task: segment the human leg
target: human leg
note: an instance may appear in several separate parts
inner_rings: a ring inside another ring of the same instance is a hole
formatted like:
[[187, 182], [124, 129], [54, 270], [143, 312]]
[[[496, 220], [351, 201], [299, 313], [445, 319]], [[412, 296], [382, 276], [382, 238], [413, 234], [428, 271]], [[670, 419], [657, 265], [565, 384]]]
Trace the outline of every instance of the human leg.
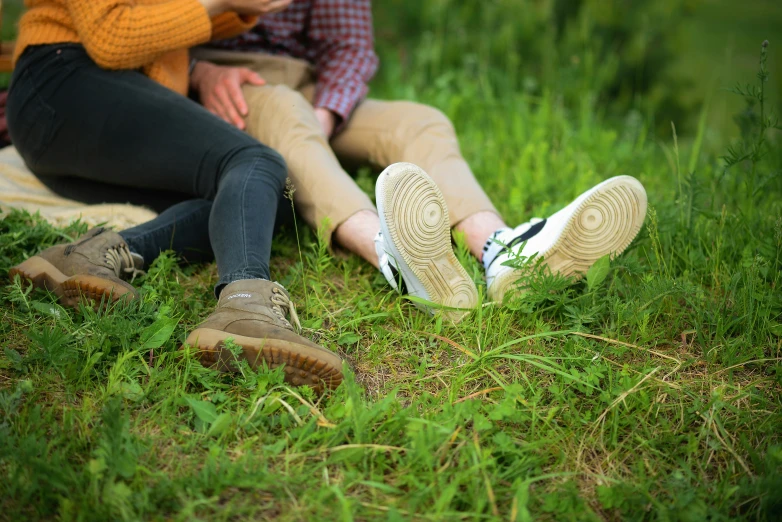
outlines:
[[213, 202], [205, 199], [188, 199], [163, 210], [156, 219], [119, 232], [132, 252], [139, 254], [145, 261], [150, 262], [158, 257], [162, 250], [171, 250], [188, 263], [200, 263], [214, 261], [214, 255], [207, 231]]
[[466, 311], [477, 306], [478, 296], [475, 285], [454, 254], [451, 242], [447, 208], [442, 194], [432, 179], [417, 166], [409, 163], [395, 163], [384, 170], [379, 176], [376, 189], [381, 228], [376, 239], [376, 245], [380, 268], [391, 285], [399, 291], [435, 304], [435, 306], [413, 301], [418, 307], [431, 312], [440, 308], [446, 317], [457, 323], [466, 315]]
[[365, 210], [360, 210], [352, 215], [339, 225], [334, 232], [334, 239], [341, 246], [349, 251], [357, 254], [375, 267], [379, 269], [379, 261], [375, 246], [374, 239], [380, 229], [380, 219], [378, 215], [375, 211]]
[[[195, 58], [225, 66], [249, 68], [260, 75], [268, 84], [263, 87], [245, 86], [244, 91], [249, 110], [245, 123], [248, 133], [260, 141], [269, 144], [285, 158], [294, 188], [293, 199], [297, 209], [307, 223], [317, 230], [327, 222], [323, 232], [329, 240], [333, 238], [341, 247], [357, 254], [376, 267], [378, 262], [372, 239], [379, 229], [379, 220], [374, 205], [342, 167], [332, 151], [328, 139], [324, 136], [311, 105], [315, 84], [315, 71], [306, 61], [288, 57], [200, 48], [191, 51]], [[369, 235], [369, 241], [362, 240]]]
[[[38, 48], [20, 59], [21, 73], [15, 77], [9, 100], [9, 123], [22, 156], [36, 174], [47, 176], [70, 176], [101, 183], [150, 190], [178, 191], [193, 198], [213, 201], [210, 214], [220, 213], [223, 217], [215, 222], [221, 233], [212, 241], [223, 286], [232, 273], [246, 273], [268, 278], [268, 259], [276, 209], [286, 175], [284, 165], [278, 154], [213, 116], [193, 102], [158, 85], [139, 73], [128, 71], [106, 71], [98, 68], [80, 46], [67, 45]], [[196, 241], [209, 235], [205, 229], [186, 235], [170, 218], [183, 209], [176, 207], [144, 226], [159, 240], [161, 249], [170, 248], [172, 233]], [[202, 210], [183, 213], [191, 219], [205, 214]], [[243, 190], [257, 198], [253, 202], [242, 200]], [[248, 207], [246, 212], [237, 212], [242, 204]]]
[[[79, 176], [85, 179], [154, 190], [159, 189], [189, 193], [194, 199], [211, 200], [211, 205], [192, 203], [192, 220], [204, 226], [203, 216], [208, 209], [208, 227], [194, 232], [210, 238], [220, 277], [215, 293], [231, 286], [229, 294], [222, 293], [218, 308], [188, 342], [198, 348], [204, 360], [227, 368], [225, 341], [233, 337], [244, 349], [242, 357], [255, 367], [263, 361], [272, 366], [286, 364], [290, 382], [334, 386], [341, 380], [341, 362], [336, 355], [293, 333], [291, 324], [284, 317], [287, 312], [295, 320], [295, 311], [285, 290], [269, 280], [269, 255], [275, 215], [286, 177], [284, 162], [278, 154], [220, 120], [187, 99], [161, 87], [139, 73], [101, 70], [76, 45], [53, 48], [29, 55], [13, 85], [8, 107], [14, 107], [9, 123], [23, 157], [34, 172], [49, 175]], [[80, 241], [62, 247], [61, 257], [48, 256], [45, 261], [78, 285], [91, 263], [108, 271], [119, 256], [119, 276], [126, 269], [121, 250], [128, 250], [124, 239], [118, 234], [93, 231]], [[183, 222], [165, 213], [138, 230], [127, 231], [128, 241], [158, 252], [169, 247], [172, 236], [186, 239], [189, 234], [175, 236]], [[110, 297], [121, 285], [103, 272], [105, 286], [98, 292], [86, 286], [78, 291], [91, 297]], [[41, 115], [47, 118], [36, 127], [25, 126], [24, 122]], [[296, 381], [291, 371], [306, 373]]]
[[[341, 166], [321, 129], [310, 104], [301, 94], [284, 85], [261, 86], [244, 86], [244, 92], [250, 110], [246, 122], [247, 133], [276, 150], [285, 158], [294, 189], [293, 200], [296, 208], [308, 224], [317, 230], [322, 229], [324, 236], [331, 239], [335, 229], [356, 213], [377, 214], [371, 199], [358, 187], [355, 181]], [[359, 248], [355, 252], [366, 258], [366, 253], [373, 251]]]
[[[469, 250], [485, 265], [489, 298], [500, 301], [521, 275], [520, 271], [502, 263], [515, 256], [530, 257], [536, 253], [550, 270], [566, 275], [582, 274], [595, 260], [607, 254], [616, 255], [627, 247], [642, 225], [646, 207], [646, 196], [640, 183], [626, 176], [608, 180], [584, 194], [570, 205], [541, 224], [537, 221], [511, 229], [500, 217], [475, 179], [459, 151], [458, 143], [453, 127], [443, 114], [429, 107], [407, 102], [382, 102], [368, 100], [359, 106], [347, 130], [331, 142], [340, 159], [359, 160], [363, 158], [380, 165], [400, 161], [411, 162], [424, 168], [442, 192], [456, 230], [464, 233]], [[419, 217], [407, 210], [398, 212], [392, 219], [401, 223], [417, 221]], [[397, 238], [401, 249], [414, 247]], [[378, 201], [383, 190], [378, 186]], [[362, 241], [369, 241], [366, 233]], [[386, 218], [381, 211], [381, 222]], [[412, 192], [408, 199], [416, 198]]]
[[86, 205], [107, 204], [127, 204], [149, 208], [155, 212], [160, 213], [173, 206], [192, 197], [185, 193], [161, 190], [157, 189], [153, 190], [130, 187], [98, 182], [77, 177], [57, 175], [50, 176], [38, 175], [37, 178], [51, 191], [61, 197], [82, 203]]
[[[488, 249], [492, 254], [485, 264], [493, 266], [488, 279], [490, 296], [495, 297], [505, 292], [498, 290], [519, 273], [499, 263], [490, 263], [496, 256], [493, 239], [510, 235], [509, 240], [513, 241], [527, 232], [526, 227], [516, 231], [507, 227], [480, 187], [460, 152], [455, 132], [449, 120], [440, 112], [430, 107], [408, 102], [385, 102], [367, 100], [358, 107], [344, 130], [330, 142], [340, 161], [359, 164], [369, 163], [381, 168], [397, 162], [412, 162], [425, 169], [439, 188], [448, 207], [446, 215], [440, 217], [440, 224], [449, 221], [456, 224], [455, 228], [464, 234], [469, 249], [478, 259], [484, 261], [484, 254]], [[420, 224], [416, 206], [393, 203], [407, 198], [414, 200], [422, 195], [419, 189], [406, 194], [387, 194], [384, 186], [405, 187], [407, 183], [378, 183], [378, 201], [389, 198], [389, 211], [378, 216], [368, 211], [353, 212], [335, 228], [334, 238], [340, 243], [382, 269], [394, 286], [393, 269], [400, 269], [414, 295], [424, 295], [441, 304], [454, 303], [452, 284], [440, 284], [461, 271], [453, 269], [455, 258], [449, 248], [445, 255], [440, 247], [450, 243], [448, 229], [423, 243], [416, 243], [416, 233]], [[299, 61], [275, 57], [263, 57], [238, 53], [223, 53], [210, 58], [229, 65], [251, 67], [273, 83], [283, 83], [282, 90], [300, 89], [307, 84], [306, 66], [301, 67]], [[284, 103], [285, 107], [300, 107], [297, 123], [307, 122], [319, 141], [318, 146], [322, 152], [327, 145], [307, 101], [295, 95]], [[397, 169], [408, 180], [416, 179], [429, 188], [426, 175], [412, 174], [410, 169]], [[319, 172], [316, 168], [302, 171], [319, 174], [316, 183], [329, 180], [329, 168]], [[324, 198], [324, 191], [316, 190], [302, 198], [316, 203]], [[305, 193], [315, 185], [306, 180], [298, 186]], [[398, 265], [390, 268], [386, 264], [391, 253], [400, 256], [392, 261]], [[386, 224], [404, 232], [390, 237]], [[270, 118], [262, 117], [259, 125], [271, 125]], [[513, 273], [508, 277], [496, 277], [497, 271]], [[372, 255], [373, 243], [379, 245], [377, 258]], [[382, 227], [386, 232], [385, 236], [376, 236], [375, 231]], [[330, 157], [330, 162], [341, 175], [345, 174]], [[256, 120], [255, 109], [251, 103], [251, 119]], [[475, 299], [462, 299], [460, 303], [470, 303]], [[430, 263], [417, 263], [425, 257]]]
[[[357, 109], [344, 131], [332, 139], [332, 147], [341, 161], [355, 164], [368, 163], [377, 167], [391, 166], [380, 176], [377, 188], [378, 208], [383, 200], [388, 204], [380, 213], [381, 229], [386, 230], [376, 238], [371, 232], [372, 223], [368, 216], [356, 215], [348, 219], [336, 232], [339, 239], [344, 227], [363, 232], [352, 238], [356, 248], [368, 248], [371, 243], [376, 243], [381, 269], [394, 287], [394, 281], [387, 275], [397, 270], [402, 274], [408, 291], [435, 303], [449, 307], [468, 308], [477, 304], [477, 290], [454, 256], [451, 245], [450, 224], [457, 223], [457, 229], [466, 224], [468, 246], [474, 254], [479, 254], [490, 232], [476, 240], [476, 233], [481, 234], [480, 224], [502, 222], [461, 155], [452, 125], [442, 113], [424, 105], [408, 102], [386, 102], [366, 99]], [[428, 194], [432, 202], [443, 201], [442, 212], [436, 212], [438, 226], [425, 226], [421, 224], [418, 204], [401, 204], [405, 199], [416, 200]], [[448, 315], [453, 319], [459, 319], [464, 314], [456, 312]], [[403, 164], [413, 164], [423, 168], [424, 172]], [[389, 228], [404, 232], [388, 235]], [[420, 236], [423, 230], [428, 239], [422, 242]], [[398, 265], [385, 269], [386, 262]], [[380, 183], [385, 177], [395, 182]], [[419, 262], [426, 257], [428, 263]]]
[[[453, 227], [465, 233], [471, 252], [478, 257], [486, 240], [496, 227], [481, 238], [487, 226], [502, 222], [495, 208], [480, 186], [461, 154], [457, 138], [452, 124], [442, 112], [422, 104], [405, 101], [384, 101], [368, 99], [359, 105], [344, 130], [333, 139], [331, 144], [338, 158], [343, 162], [358, 163], [369, 163], [381, 169], [398, 162], [412, 163], [420, 167], [434, 180], [441, 192], [448, 208], [449, 220]], [[461, 223], [469, 218], [468, 224]]]

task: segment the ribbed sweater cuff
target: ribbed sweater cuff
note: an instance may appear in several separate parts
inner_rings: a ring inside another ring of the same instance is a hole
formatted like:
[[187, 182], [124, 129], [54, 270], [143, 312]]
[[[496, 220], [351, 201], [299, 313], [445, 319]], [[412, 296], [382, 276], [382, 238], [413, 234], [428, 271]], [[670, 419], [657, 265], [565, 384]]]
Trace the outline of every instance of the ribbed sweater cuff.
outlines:
[[181, 47], [190, 47], [204, 43], [210, 39], [211, 33], [211, 21], [205, 7], [197, 0], [172, 0], [171, 6], [177, 6], [174, 10], [180, 13], [179, 19], [173, 24], [180, 25], [181, 29], [178, 33], [182, 37]]

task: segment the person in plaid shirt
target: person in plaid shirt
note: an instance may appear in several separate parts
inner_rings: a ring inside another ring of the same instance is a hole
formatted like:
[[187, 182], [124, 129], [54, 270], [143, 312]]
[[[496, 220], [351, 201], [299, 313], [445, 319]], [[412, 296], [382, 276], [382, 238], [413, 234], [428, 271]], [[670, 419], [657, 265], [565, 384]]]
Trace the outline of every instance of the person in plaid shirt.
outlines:
[[[216, 43], [212, 47], [245, 52], [261, 52], [279, 56], [287, 56], [307, 61], [314, 67], [315, 93], [311, 104], [317, 109], [326, 110], [335, 116], [337, 121], [347, 121], [357, 104], [366, 97], [368, 90], [367, 83], [373, 78], [378, 66], [378, 59], [373, 48], [373, 35], [370, 5], [368, 1], [339, 0], [335, 1], [293, 1], [288, 8], [276, 16], [264, 17], [253, 30], [238, 37]], [[227, 117], [241, 127], [239, 114], [231, 110], [232, 102], [224, 99], [228, 103], [215, 103], [214, 107], [221, 117]], [[333, 127], [332, 117], [321, 111], [324, 118], [318, 117], [328, 127]]]
[[[407, 101], [381, 101], [367, 98], [368, 84], [378, 68], [378, 59], [374, 51], [370, 0], [274, 0], [286, 9], [260, 19], [257, 25], [244, 35], [192, 50], [191, 88], [209, 111], [282, 153], [295, 188], [292, 199], [307, 223], [381, 270], [392, 287], [436, 304], [420, 306], [431, 313], [438, 305], [469, 310], [479, 302], [476, 286], [455, 258], [451, 244], [450, 225], [464, 234], [470, 251], [485, 265], [489, 298], [501, 301], [520, 276], [520, 271], [504, 263], [513, 258], [539, 255], [551, 269], [568, 275], [583, 272], [602, 255], [623, 251], [638, 232], [645, 216], [646, 196], [642, 186], [633, 178], [622, 176], [605, 181], [547, 220], [534, 219], [513, 229], [507, 226], [476, 180], [460, 151], [453, 125], [443, 113], [431, 107]], [[380, 175], [376, 189], [378, 209], [343, 168], [342, 164], [389, 167]], [[451, 319], [460, 320], [465, 311], [446, 312]]]

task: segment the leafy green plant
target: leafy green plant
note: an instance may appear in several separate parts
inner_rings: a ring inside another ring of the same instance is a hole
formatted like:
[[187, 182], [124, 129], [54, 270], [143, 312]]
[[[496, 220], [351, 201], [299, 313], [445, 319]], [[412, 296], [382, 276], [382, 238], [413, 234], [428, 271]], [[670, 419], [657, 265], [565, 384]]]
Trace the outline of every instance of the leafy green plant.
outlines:
[[746, 109], [736, 116], [736, 122], [741, 131], [741, 141], [729, 147], [724, 158], [726, 170], [734, 167], [743, 172], [746, 193], [744, 210], [746, 215], [751, 218], [754, 214], [758, 198], [767, 190], [769, 183], [782, 177], [782, 172], [775, 170], [763, 173], [761, 162], [769, 152], [768, 133], [770, 129], [782, 130], [778, 118], [767, 105], [766, 84], [769, 78], [767, 63], [769, 41], [765, 39], [761, 46], [757, 85], [748, 84], [735, 86], [731, 91], [743, 97], [746, 103]]

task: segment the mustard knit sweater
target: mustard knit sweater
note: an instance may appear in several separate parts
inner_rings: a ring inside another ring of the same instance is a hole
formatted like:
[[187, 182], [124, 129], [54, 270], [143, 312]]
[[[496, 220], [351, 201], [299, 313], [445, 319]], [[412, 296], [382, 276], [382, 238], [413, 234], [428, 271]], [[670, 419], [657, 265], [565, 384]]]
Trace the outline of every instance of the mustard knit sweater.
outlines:
[[140, 69], [153, 80], [181, 94], [186, 94], [188, 87], [188, 48], [211, 40], [226, 38], [242, 33], [256, 24], [258, 18], [241, 16], [234, 13], [226, 13], [210, 18], [204, 6], [197, 0], [26, 0], [27, 11], [20, 21], [15, 56], [16, 61], [27, 46], [40, 44], [81, 43], [94, 61], [101, 67], [107, 69]]

